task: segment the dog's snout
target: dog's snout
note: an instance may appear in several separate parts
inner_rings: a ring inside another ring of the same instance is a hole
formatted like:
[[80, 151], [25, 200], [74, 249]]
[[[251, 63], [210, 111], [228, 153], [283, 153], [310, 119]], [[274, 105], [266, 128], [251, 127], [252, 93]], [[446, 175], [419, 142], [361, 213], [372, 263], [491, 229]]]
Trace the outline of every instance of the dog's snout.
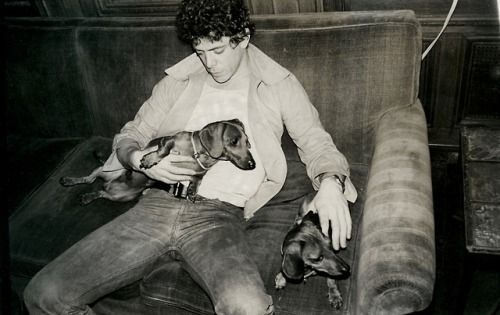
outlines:
[[340, 259], [337, 262], [339, 272], [343, 275], [350, 275], [350, 267], [347, 263]]
[[341, 272], [344, 274], [350, 274], [350, 268], [347, 264], [343, 266], [341, 266]]
[[248, 166], [250, 170], [251, 170], [255, 169], [256, 165], [255, 161], [252, 159], [248, 161]]

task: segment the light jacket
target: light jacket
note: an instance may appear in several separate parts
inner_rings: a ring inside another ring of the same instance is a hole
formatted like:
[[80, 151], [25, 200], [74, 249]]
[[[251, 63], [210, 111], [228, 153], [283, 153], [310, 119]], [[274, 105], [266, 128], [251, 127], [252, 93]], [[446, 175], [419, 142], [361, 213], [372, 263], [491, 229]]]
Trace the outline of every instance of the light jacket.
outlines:
[[[245, 218], [249, 218], [279, 192], [285, 181], [287, 169], [286, 161], [281, 145], [281, 137], [285, 127], [298, 148], [299, 156], [306, 166], [307, 172], [315, 189], [319, 188], [319, 176], [324, 173], [343, 175], [347, 177], [345, 195], [348, 201], [354, 202], [357, 196], [356, 191], [349, 178], [349, 167], [344, 155], [339, 152], [333, 142], [331, 137], [322, 127], [317, 111], [311, 103], [304, 89], [294, 75], [267, 56], [251, 43], [247, 49], [250, 72], [250, 88], [248, 96], [248, 110], [249, 124], [256, 143], [256, 149], [262, 161], [266, 174], [266, 179], [260, 186], [256, 194], [249, 199], [244, 208]], [[150, 98], [143, 104], [132, 121], [128, 122], [115, 137], [113, 143], [113, 152], [103, 168], [108, 172], [124, 168], [116, 158], [116, 149], [144, 148], [151, 139], [183, 131], [188, 122], [201, 94], [203, 86], [208, 74], [200, 60], [195, 53], [166, 70], [167, 76], [157, 83]]]

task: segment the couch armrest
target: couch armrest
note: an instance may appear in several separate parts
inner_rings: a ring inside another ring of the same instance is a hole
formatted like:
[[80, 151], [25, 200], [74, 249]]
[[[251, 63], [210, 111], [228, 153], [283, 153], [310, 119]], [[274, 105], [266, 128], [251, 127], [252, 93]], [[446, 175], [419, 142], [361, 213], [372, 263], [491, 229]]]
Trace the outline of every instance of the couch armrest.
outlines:
[[375, 148], [371, 164], [367, 187], [366, 199], [362, 221], [357, 266], [355, 314], [406, 314], [426, 308], [431, 302], [435, 277], [435, 248], [431, 174], [426, 122], [421, 104], [418, 102], [412, 105], [389, 111], [381, 117], [375, 130]]

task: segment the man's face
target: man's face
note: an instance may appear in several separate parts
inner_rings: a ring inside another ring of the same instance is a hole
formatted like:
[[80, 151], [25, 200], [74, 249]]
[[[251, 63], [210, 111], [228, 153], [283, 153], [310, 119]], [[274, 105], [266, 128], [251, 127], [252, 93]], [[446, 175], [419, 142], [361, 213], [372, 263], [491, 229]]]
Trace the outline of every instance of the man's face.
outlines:
[[236, 46], [230, 42], [230, 37], [224, 36], [218, 41], [211, 41], [205, 38], [201, 38], [199, 43], [193, 46], [195, 51], [205, 67], [207, 71], [217, 83], [224, 83], [230, 80], [238, 70], [245, 54], [245, 50], [248, 45], [249, 40], [248, 36]]

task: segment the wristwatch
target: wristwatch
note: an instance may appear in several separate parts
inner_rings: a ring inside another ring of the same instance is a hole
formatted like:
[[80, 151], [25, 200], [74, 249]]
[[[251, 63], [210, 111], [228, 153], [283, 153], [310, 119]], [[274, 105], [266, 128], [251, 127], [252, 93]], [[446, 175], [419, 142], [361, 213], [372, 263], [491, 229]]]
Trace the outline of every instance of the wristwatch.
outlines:
[[325, 173], [321, 177], [321, 182], [324, 178], [331, 177], [341, 186], [342, 192], [345, 192], [345, 182], [346, 176], [345, 176], [334, 174], [333, 175]]

